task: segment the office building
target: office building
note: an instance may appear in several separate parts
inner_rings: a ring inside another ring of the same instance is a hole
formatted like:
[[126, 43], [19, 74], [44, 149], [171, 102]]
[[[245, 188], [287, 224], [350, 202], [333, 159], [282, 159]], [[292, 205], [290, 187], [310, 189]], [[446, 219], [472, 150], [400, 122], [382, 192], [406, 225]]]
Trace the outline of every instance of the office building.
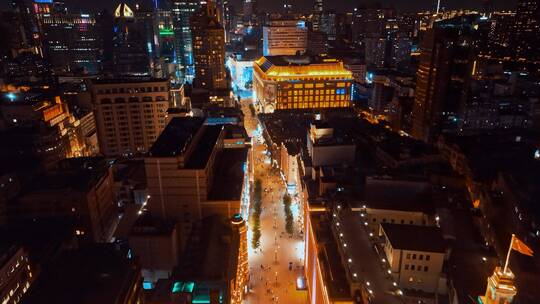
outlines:
[[313, 55], [327, 54], [328, 52], [328, 41], [326, 33], [325, 33], [321, 31], [309, 31], [308, 33], [308, 37], [307, 48], [306, 50], [308, 54]]
[[97, 36], [96, 21], [94, 17], [88, 14], [56, 13], [44, 15], [41, 21], [43, 29], [43, 44], [45, 56], [51, 65], [53, 70], [58, 74], [98, 74], [101, 70], [99, 41]]
[[161, 279], [166, 279], [171, 276], [175, 267], [178, 266], [180, 254], [179, 250], [184, 246], [180, 243], [185, 243], [186, 239], [180, 240], [174, 223], [169, 221], [165, 221], [147, 214], [142, 214], [135, 222], [128, 236], [129, 246], [132, 251], [133, 256], [137, 258], [141, 268], [141, 272], [145, 289], [151, 289]]
[[177, 0], [172, 2], [172, 10], [174, 29], [175, 49], [178, 67], [178, 77], [180, 81], [183, 79], [191, 84], [195, 75], [195, 70], [194, 66], [193, 53], [192, 37], [190, 23], [190, 18], [200, 7], [199, 2], [194, 0]]
[[51, 95], [51, 92], [46, 91], [33, 93], [16, 91], [2, 94], [0, 98], [0, 110], [3, 114], [0, 123], [5, 129], [3, 133], [4, 139], [13, 144], [12, 148], [18, 145], [19, 149], [19, 156], [28, 156], [39, 159], [44, 164], [51, 164], [66, 157], [83, 156], [86, 149], [84, 140], [78, 131], [79, 121], [70, 112], [65, 101], [58, 96]]
[[248, 284], [249, 273], [247, 257], [247, 225], [241, 216], [237, 214], [229, 218], [219, 215], [210, 216], [196, 222], [178, 266], [170, 279], [159, 280], [152, 291], [148, 292], [147, 303], [151, 304], [180, 302], [185, 303], [223, 303], [240, 304], [244, 301]]
[[441, 229], [437, 227], [383, 223], [380, 226], [379, 234], [383, 240], [383, 247], [392, 275], [402, 289], [422, 291], [431, 294], [446, 293], [446, 279], [442, 275], [443, 265], [445, 258], [446, 248]]
[[275, 110], [290, 109], [312, 109], [350, 107], [352, 84], [353, 80], [352, 73], [344, 68], [343, 62], [333, 58], [312, 56], [265, 56], [256, 61], [254, 65], [254, 89], [255, 99], [261, 112], [270, 113]]
[[113, 69], [116, 75], [151, 75], [153, 68], [153, 64], [152, 59], [155, 52], [155, 46], [153, 38], [153, 13], [136, 10], [135, 11], [125, 3], [121, 3], [116, 8], [114, 12], [113, 39]]
[[243, 11], [244, 21], [249, 21], [253, 19], [256, 16], [257, 12], [257, 0], [243, 0]]
[[491, 29], [489, 33], [489, 44], [488, 42], [490, 56], [497, 58], [501, 58], [508, 57], [512, 54], [511, 45], [512, 37], [515, 24], [515, 12], [507, 11], [502, 11], [500, 12], [495, 12], [491, 14]]
[[144, 303], [143, 287], [141, 277], [140, 268], [137, 263], [126, 250], [115, 248], [115, 244], [102, 244], [94, 246], [64, 251], [57, 256], [43, 270], [24, 299], [22, 303], [37, 303], [45, 301], [55, 303], [105, 303], [109, 302], [120, 303]]
[[327, 34], [327, 39], [331, 41], [337, 40], [336, 39], [336, 34], [337, 36], [336, 27], [336, 12], [331, 10], [330, 10], [323, 12], [321, 19], [320, 26], [320, 30]]
[[420, 47], [420, 62], [417, 74], [417, 80], [415, 92], [415, 102], [413, 106], [413, 117], [412, 136], [419, 140], [430, 141], [448, 124], [452, 123], [465, 99], [468, 85], [473, 70], [472, 51], [472, 36], [475, 30], [469, 17], [457, 17], [436, 22], [427, 31], [424, 35]]
[[151, 199], [149, 203], [149, 211], [155, 216], [162, 219], [178, 221], [180, 227], [178, 233], [184, 241], [194, 222], [210, 215], [219, 214], [229, 218], [234, 214], [239, 213], [246, 218], [248, 214], [248, 184], [249, 174], [245, 174], [249, 165], [247, 160], [249, 148], [224, 148], [224, 141], [225, 135], [224, 126], [219, 124], [204, 124], [204, 118], [186, 117], [177, 117], [172, 119], [152, 147], [149, 156], [145, 158], [145, 164], [148, 188]]
[[367, 67], [366, 66], [365, 61], [362, 60], [357, 58], [346, 58], [344, 61], [344, 67], [348, 70], [352, 72], [352, 75], [355, 83], [362, 84], [366, 82], [367, 71]]
[[30, 267], [28, 254], [21, 246], [13, 245], [9, 245], [0, 247], [0, 300], [4, 303], [16, 303], [20, 302], [29, 289], [34, 280], [34, 275]]
[[195, 75], [194, 86], [198, 88], [213, 90], [226, 89], [228, 85], [226, 77], [225, 60], [225, 43], [224, 30], [219, 19], [219, 15], [214, 3], [210, 1], [196, 12], [190, 19], [190, 23], [192, 34], [194, 65], [195, 63]]
[[352, 141], [352, 139], [345, 136], [341, 136], [331, 127], [326, 123], [320, 121], [311, 122], [307, 138], [307, 148], [313, 167], [333, 165], [351, 165], [354, 163], [356, 150], [356, 146]]
[[296, 20], [274, 20], [269, 22], [269, 24], [263, 27], [263, 55], [266, 56], [289, 55], [296, 55], [299, 53], [303, 53], [306, 51], [307, 43], [308, 31], [304, 21]]
[[166, 115], [167, 109], [171, 106], [169, 81], [162, 79], [143, 79], [136, 80], [114, 79], [93, 80], [91, 88], [92, 98], [100, 148], [100, 152], [107, 156], [112, 156], [133, 153], [142, 153], [148, 151], [165, 126]]
[[430, 187], [429, 183], [418, 181], [412, 181], [395, 179], [391, 180], [379, 179], [375, 177], [367, 177], [361, 199], [364, 203], [359, 209], [363, 214], [368, 228], [374, 235], [378, 233], [380, 224], [384, 223], [413, 225], [424, 226], [430, 225], [433, 221], [431, 219], [433, 212], [431, 205]]
[[75, 229], [74, 233], [81, 241], [90, 242], [109, 242], [118, 219], [117, 207], [115, 203], [113, 191], [114, 184], [112, 171], [106, 160], [101, 157], [84, 157], [82, 158], [69, 158], [59, 161], [56, 166], [37, 176], [20, 195], [15, 203], [10, 205], [8, 210], [11, 217], [18, 219], [53, 218], [67, 217], [75, 221]]
[[538, 61], [540, 57], [538, 54], [538, 50], [540, 47], [540, 38], [537, 33], [540, 31], [540, 4], [538, 0], [519, 0], [517, 3], [514, 25], [512, 46], [515, 48], [515, 59], [522, 62], [525, 61]]
[[313, 30], [318, 31], [316, 30], [321, 30], [321, 20], [324, 8], [323, 1], [324, 0], [315, 0], [314, 6], [313, 9], [313, 16], [311, 22], [312, 22]]
[[396, 13], [395, 9], [382, 7], [374, 4], [360, 7], [355, 10], [352, 17], [352, 39], [357, 43], [362, 42], [364, 38], [376, 37], [380, 37], [385, 29], [388, 18], [389, 19], [395, 18]]

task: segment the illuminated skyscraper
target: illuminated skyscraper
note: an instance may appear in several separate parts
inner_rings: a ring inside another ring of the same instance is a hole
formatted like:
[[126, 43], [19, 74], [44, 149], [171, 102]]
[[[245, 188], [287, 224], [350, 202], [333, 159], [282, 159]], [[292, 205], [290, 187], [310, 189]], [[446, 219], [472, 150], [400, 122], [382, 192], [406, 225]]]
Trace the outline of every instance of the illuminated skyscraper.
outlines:
[[540, 56], [538, 50], [540, 47], [540, 38], [538, 34], [540, 31], [540, 4], [538, 0], [519, 0], [517, 6], [514, 25], [515, 24], [513, 44], [515, 47], [515, 56], [518, 61], [534, 61], [540, 59]]
[[413, 117], [412, 136], [420, 140], [429, 141], [449, 122], [455, 121], [461, 104], [465, 99], [465, 94], [468, 82], [472, 72], [472, 62], [471, 57], [473, 46], [473, 38], [474, 26], [472, 21], [464, 17], [459, 17], [434, 23], [425, 33], [420, 45], [420, 62], [417, 74], [417, 81], [415, 95], [415, 102], [413, 106]]
[[191, 17], [191, 26], [193, 46], [193, 54], [195, 66], [195, 86], [211, 90], [227, 88], [225, 64], [225, 43], [224, 30], [219, 20], [219, 14], [214, 2], [208, 2]]
[[113, 67], [116, 74], [125, 75], [149, 75], [151, 71], [152, 60], [152, 55], [155, 51], [153, 39], [153, 16], [152, 12], [133, 11], [126, 3], [120, 3], [114, 11], [113, 61], [114, 65]]
[[263, 27], [263, 54], [272, 56], [277, 55], [295, 55], [299, 52], [302, 53], [306, 51], [308, 32], [304, 21], [298, 20], [273, 20], [268, 25]]
[[315, 0], [315, 2], [313, 12], [313, 16], [312, 20], [313, 30], [315, 30], [316, 31], [321, 29], [321, 20], [323, 12], [323, 0]]
[[248, 21], [252, 19], [255, 14], [256, 16], [257, 12], [257, 0], [243, 0], [243, 10], [244, 20], [246, 20]]
[[190, 24], [190, 18], [200, 7], [199, 1], [193, 0], [179, 0], [173, 2], [172, 8], [174, 29], [175, 45], [176, 58], [178, 67], [178, 76], [179, 78], [191, 83], [193, 80], [195, 72], [193, 57], [193, 53], [192, 38]]
[[53, 14], [47, 14], [40, 20], [43, 28], [43, 43], [45, 56], [54, 70], [58, 73], [69, 73], [80, 72], [94, 74], [101, 72], [101, 66], [96, 28], [96, 21], [94, 17], [88, 14], [51, 13]]

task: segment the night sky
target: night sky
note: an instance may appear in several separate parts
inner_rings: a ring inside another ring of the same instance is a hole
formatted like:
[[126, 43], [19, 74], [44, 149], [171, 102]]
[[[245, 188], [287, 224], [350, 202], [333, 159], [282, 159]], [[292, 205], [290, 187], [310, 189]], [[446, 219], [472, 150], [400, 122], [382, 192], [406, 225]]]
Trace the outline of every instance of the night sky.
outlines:
[[[436, 4], [436, 0], [380, 0], [379, 3], [390, 5], [394, 5], [399, 11], [424, 10], [433, 9]], [[69, 7], [75, 8], [77, 7], [83, 10], [89, 10], [94, 11], [106, 8], [113, 10], [115, 5], [122, 1], [118, 0], [65, 0]], [[334, 9], [337, 11], [349, 11], [359, 4], [376, 1], [348, 0], [325, 0], [325, 9]], [[483, 0], [442, 0], [442, 6], [446, 5], [450, 8], [471, 8], [473, 9], [481, 7]], [[286, 0], [258, 0], [260, 11], [277, 11], [282, 7]], [[310, 11], [315, 0], [288, 0], [287, 2], [293, 4], [295, 11], [306, 12]], [[503, 9], [513, 9], [515, 5], [516, 0], [493, 0], [496, 8]], [[0, 8], [5, 9], [10, 1], [5, 0], [1, 0]], [[238, 6], [241, 0], [230, 0]], [[134, 3], [136, 0], [127, 0], [126, 3]], [[151, 0], [138, 0], [139, 3]]]

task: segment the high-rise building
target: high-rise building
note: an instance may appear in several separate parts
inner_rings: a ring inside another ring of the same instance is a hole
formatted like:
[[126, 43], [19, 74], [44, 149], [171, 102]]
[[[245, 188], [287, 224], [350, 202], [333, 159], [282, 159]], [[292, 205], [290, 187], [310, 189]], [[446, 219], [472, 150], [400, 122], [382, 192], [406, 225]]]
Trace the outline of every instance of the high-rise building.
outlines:
[[361, 43], [364, 38], [373, 37], [378, 37], [382, 35], [386, 25], [387, 20], [395, 17], [396, 13], [394, 8], [384, 8], [380, 6], [365, 6], [355, 9], [353, 16], [352, 29], [352, 37], [354, 42]]
[[307, 42], [307, 28], [304, 21], [296, 20], [272, 20], [268, 25], [263, 27], [263, 55], [266, 56], [289, 55], [295, 55], [300, 52], [301, 53], [306, 52]]
[[519, 0], [517, 4], [514, 26], [514, 38], [512, 43], [515, 48], [515, 56], [518, 61], [534, 61], [540, 58], [538, 51], [540, 47], [540, 38], [538, 34], [540, 30], [540, 4], [538, 0]]
[[247, 21], [251, 20], [257, 13], [257, 0], [243, 0], [243, 10], [244, 20]]
[[248, 165], [248, 148], [226, 148], [225, 143], [226, 130], [223, 125], [215, 124], [205, 124], [205, 119], [198, 117], [175, 117], [168, 124], [150, 150], [149, 156], [145, 157], [145, 165], [148, 188], [151, 199], [148, 204], [151, 214], [161, 219], [177, 221], [179, 226], [178, 232], [184, 243], [194, 223], [208, 216], [218, 214], [229, 217], [239, 212], [244, 217], [248, 217], [247, 200], [250, 194], [246, 192], [250, 174], [243, 174]]
[[162, 78], [176, 78], [178, 75], [176, 65], [177, 63], [175, 49], [175, 41], [173, 15], [171, 10], [158, 8], [154, 11], [156, 31], [157, 42], [156, 47], [156, 54], [154, 54], [155, 61], [154, 68], [154, 76]]
[[92, 85], [92, 98], [100, 148], [101, 153], [107, 156], [114, 156], [129, 153], [139, 153], [148, 151], [165, 126], [167, 110], [171, 104], [170, 99], [170, 88], [169, 81], [162, 79], [144, 79], [138, 80], [107, 79], [103, 80], [93, 80]]
[[254, 99], [258, 103], [260, 112], [270, 113], [275, 110], [296, 109], [344, 108], [350, 106], [353, 77], [351, 72], [345, 69], [342, 62], [333, 58], [313, 56], [265, 56], [254, 62], [254, 77], [253, 81]]
[[336, 40], [336, 15], [335, 11], [329, 10], [330, 11], [325, 11], [322, 15], [320, 25], [320, 30], [326, 33], [327, 35], [328, 40], [332, 40], [330, 41]]
[[420, 62], [417, 74], [417, 81], [415, 93], [415, 102], [413, 108], [413, 119], [412, 134], [415, 138], [426, 141], [431, 141], [436, 134], [447, 124], [457, 121], [457, 114], [464, 100], [469, 80], [473, 70], [473, 61], [472, 59], [474, 26], [471, 18], [458, 17], [436, 22], [425, 33], [420, 46]]
[[497, 58], [501, 58], [509, 56], [512, 53], [510, 49], [511, 45], [511, 36], [513, 32], [514, 25], [515, 19], [515, 12], [506, 12], [495, 12], [491, 14], [491, 29], [489, 33], [489, 40], [488, 44], [490, 56]]
[[199, 1], [191, 0], [177, 0], [173, 2], [172, 8], [174, 27], [175, 49], [178, 71], [178, 78], [186, 81], [192, 83], [195, 73], [193, 54], [192, 37], [190, 23], [190, 18], [200, 7]]
[[30, 266], [28, 253], [20, 246], [15, 245], [9, 246], [10, 245], [0, 247], [0, 277], [2, 277], [2, 281], [0, 284], [0, 298], [5, 303], [16, 303], [20, 302], [34, 280]]
[[153, 15], [151, 12], [133, 11], [126, 3], [122, 3], [117, 6], [114, 12], [113, 63], [113, 69], [116, 74], [123, 75], [150, 75], [152, 67], [152, 57], [155, 50], [153, 35]]
[[324, 8], [323, 5], [323, 0], [315, 0], [313, 11], [312, 22], [313, 30], [321, 30], [321, 20]]
[[104, 157], [82, 157], [80, 158], [67, 158], [60, 161], [53, 167], [34, 178], [28, 188], [18, 199], [18, 204], [10, 206], [9, 212], [19, 219], [48, 218], [52, 219], [66, 217], [75, 221], [75, 234], [79, 240], [87, 242], [109, 242], [117, 223], [118, 215], [113, 193], [114, 180], [111, 167]]
[[22, 157], [29, 156], [37, 158], [46, 166], [66, 157], [82, 156], [85, 149], [84, 141], [77, 130], [80, 123], [69, 110], [67, 103], [58, 96], [52, 96], [47, 93], [10, 92], [0, 95], [0, 110], [2, 114], [0, 125], [7, 130], [3, 135], [4, 142], [10, 142], [11, 149]]
[[18, 16], [18, 20], [17, 25], [20, 27], [19, 32], [19, 48], [24, 49], [31, 50], [35, 54], [42, 55], [41, 42], [41, 34], [39, 24], [34, 11], [38, 6], [34, 7], [30, 1], [26, 0], [14, 0], [12, 3], [12, 7]]
[[309, 31], [308, 34], [307, 52], [311, 55], [327, 54], [328, 50], [328, 41], [326, 33], [325, 33], [321, 31]]
[[51, 65], [53, 70], [59, 73], [75, 73], [80, 72], [94, 74], [101, 72], [101, 66], [97, 34], [96, 29], [96, 21], [94, 17], [88, 14], [53, 13], [44, 15], [41, 20], [43, 31], [43, 43], [45, 56]]
[[190, 22], [191, 26], [193, 47], [193, 52], [195, 67], [195, 77], [194, 84], [196, 87], [213, 90], [222, 89], [226, 89], [228, 85], [226, 77], [225, 60], [225, 44], [224, 29], [220, 22], [218, 11], [214, 3], [210, 1], [196, 12], [191, 18]]

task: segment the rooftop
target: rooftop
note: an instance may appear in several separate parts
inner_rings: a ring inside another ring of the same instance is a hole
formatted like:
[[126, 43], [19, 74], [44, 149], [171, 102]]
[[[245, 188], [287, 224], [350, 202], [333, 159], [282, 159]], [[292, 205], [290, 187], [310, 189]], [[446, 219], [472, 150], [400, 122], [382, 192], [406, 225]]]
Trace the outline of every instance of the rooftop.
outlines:
[[54, 261], [43, 269], [40, 275], [28, 293], [23, 299], [22, 303], [41, 303], [45, 302], [58, 303], [114, 303], [114, 299], [122, 301], [124, 296], [129, 292], [135, 279], [139, 274], [139, 270], [134, 264], [133, 260], [129, 260], [122, 252], [115, 250], [113, 246], [107, 244], [84, 249], [64, 252]]
[[70, 189], [80, 191], [86, 191], [96, 185], [108, 172], [109, 167], [104, 157], [81, 157], [79, 158], [69, 158], [61, 160], [54, 168], [50, 169], [43, 174], [35, 178], [26, 190], [30, 192], [51, 191]]
[[393, 248], [396, 249], [418, 251], [431, 252], [444, 253], [446, 248], [441, 229], [437, 227], [428, 226], [406, 225], [382, 223], [381, 226], [389, 241]]
[[289, 77], [293, 78], [304, 77], [312, 77], [323, 76], [347, 78], [352, 79], [352, 73], [343, 67], [343, 62], [333, 58], [316, 56], [296, 55], [298, 56], [282, 56], [264, 56], [254, 62], [257, 67], [268, 76], [273, 77]]
[[150, 83], [163, 82], [167, 82], [168, 80], [164, 78], [142, 77], [127, 77], [123, 78], [108, 78], [92, 79], [92, 84], [123, 84], [130, 83], [134, 84], [139, 83]]
[[331, 299], [343, 299], [350, 298], [350, 286], [346, 276], [346, 271], [341, 262], [341, 257], [336, 245], [336, 241], [331, 231], [330, 226], [331, 224], [327, 217], [327, 213], [310, 213], [310, 218], [318, 245], [321, 250], [318, 256], [321, 263], [321, 268], [325, 283], [327, 284], [329, 295]]
[[222, 280], [227, 278], [229, 271], [235, 265], [230, 265], [231, 257], [234, 253], [234, 246], [239, 246], [232, 241], [234, 235], [228, 220], [222, 216], [215, 215], [203, 219], [193, 228], [182, 257], [180, 265], [176, 268], [173, 277], [177, 280], [187, 281]]
[[239, 200], [241, 197], [246, 162], [249, 148], [235, 148], [233, 149], [223, 149], [215, 166], [215, 175], [212, 188], [209, 194], [209, 200]]
[[195, 149], [189, 158], [185, 166], [186, 168], [197, 169], [201, 169], [206, 167], [207, 163], [212, 152], [223, 129], [223, 126], [219, 125], [214, 125], [210, 126], [205, 126], [202, 134], [196, 145]]
[[198, 131], [204, 123], [204, 119], [197, 117], [174, 117], [169, 123], [150, 149], [150, 155], [156, 157], [170, 157], [180, 155], [184, 153]]
[[418, 212], [431, 213], [432, 209], [430, 187], [428, 183], [422, 182], [399, 180], [387, 180], [383, 179], [379, 180], [368, 178], [361, 195], [362, 200], [364, 201], [368, 208], [376, 209], [393, 210]]

